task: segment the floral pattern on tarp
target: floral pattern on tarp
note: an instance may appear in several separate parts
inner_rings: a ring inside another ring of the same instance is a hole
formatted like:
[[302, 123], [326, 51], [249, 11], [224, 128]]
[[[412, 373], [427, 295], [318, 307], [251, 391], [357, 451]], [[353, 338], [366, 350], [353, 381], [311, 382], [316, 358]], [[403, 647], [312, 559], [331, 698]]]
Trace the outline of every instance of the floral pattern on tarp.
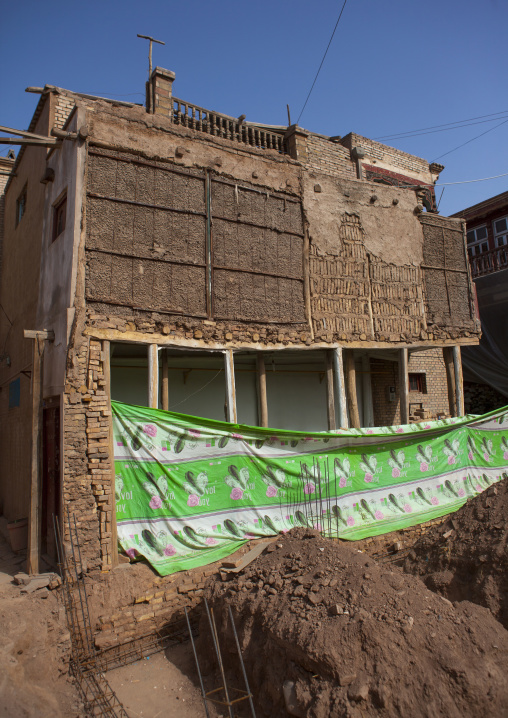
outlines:
[[426, 422], [412, 425], [312, 433], [291, 432], [236, 425], [112, 402], [114, 427], [117, 530], [121, 549], [133, 560], [145, 559], [162, 575], [216, 561], [235, 551], [244, 541], [285, 532], [296, 526], [319, 529], [325, 536], [355, 540], [415, 525], [454, 511], [465, 502], [508, 474], [508, 408], [484, 416]]

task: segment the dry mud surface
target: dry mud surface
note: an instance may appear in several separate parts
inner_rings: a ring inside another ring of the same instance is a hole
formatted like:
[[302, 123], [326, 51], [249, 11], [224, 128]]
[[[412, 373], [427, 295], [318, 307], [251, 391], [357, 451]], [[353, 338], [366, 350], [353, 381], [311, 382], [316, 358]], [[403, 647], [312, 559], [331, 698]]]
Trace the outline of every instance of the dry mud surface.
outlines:
[[429, 531], [415, 543], [405, 562], [404, 570], [422, 577], [428, 587], [451, 600], [468, 600], [488, 608], [502, 625], [508, 629], [508, 480], [504, 479], [470, 501], [448, 518], [444, 524]]
[[[233, 672], [237, 661], [226, 607], [231, 604], [259, 713], [266, 716], [299, 716], [311, 718], [360, 718], [364, 716], [428, 718], [504, 717], [508, 715], [508, 683], [505, 678], [508, 655], [508, 634], [487, 609], [467, 601], [453, 604], [428, 589], [418, 577], [404, 574], [400, 568], [379, 564], [353, 547], [319, 537], [319, 533], [298, 528], [273, 545], [273, 549], [227, 582], [211, 584], [206, 591], [210, 606], [214, 609], [226, 662]], [[206, 625], [202, 619], [200, 654], [210, 654], [211, 648]]]

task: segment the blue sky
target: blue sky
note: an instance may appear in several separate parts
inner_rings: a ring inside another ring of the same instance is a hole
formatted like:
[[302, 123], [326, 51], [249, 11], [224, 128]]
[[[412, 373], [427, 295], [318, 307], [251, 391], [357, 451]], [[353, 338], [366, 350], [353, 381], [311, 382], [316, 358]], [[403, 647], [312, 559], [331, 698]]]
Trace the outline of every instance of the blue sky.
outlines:
[[[148, 64], [148, 43], [135, 37], [138, 32], [165, 41], [165, 47], [154, 45], [154, 63], [175, 71], [174, 95], [207, 108], [269, 124], [287, 124], [286, 104], [290, 105], [293, 123], [301, 112], [344, 0], [260, 0], [250, 3], [229, 0], [172, 2], [160, 0], [107, 0], [84, 3], [27, 0], [21, 5], [3, 3], [0, 54], [1, 125], [26, 129], [39, 97], [24, 92], [25, 87], [51, 84], [82, 92], [142, 103]], [[325, 135], [344, 135], [353, 130], [372, 139], [467, 120], [478, 123], [428, 134], [380, 141], [446, 166], [439, 182], [458, 182], [508, 173], [508, 134], [507, 59], [508, 2], [499, 0], [349, 0], [312, 94], [299, 125]], [[508, 176], [490, 181], [446, 186], [439, 209], [445, 216], [508, 189]], [[462, 148], [450, 151], [485, 131], [492, 130]]]

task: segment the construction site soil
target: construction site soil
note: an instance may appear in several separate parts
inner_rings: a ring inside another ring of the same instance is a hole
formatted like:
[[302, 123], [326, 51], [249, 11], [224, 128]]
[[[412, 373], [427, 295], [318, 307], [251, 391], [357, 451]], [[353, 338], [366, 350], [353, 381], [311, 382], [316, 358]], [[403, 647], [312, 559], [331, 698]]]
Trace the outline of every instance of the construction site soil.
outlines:
[[[227, 608], [232, 607], [252, 690], [258, 707], [265, 716], [298, 716], [312, 718], [359, 718], [363, 716], [449, 718], [486, 715], [500, 718], [508, 715], [508, 683], [505, 678], [508, 655], [508, 632], [497, 622], [488, 609], [467, 601], [453, 603], [428, 589], [418, 577], [404, 574], [400, 568], [379, 563], [353, 546], [322, 538], [317, 531], [298, 529], [287, 534], [241, 574], [223, 583], [211, 583], [205, 593], [216, 620], [227, 666], [238, 673], [237, 659]], [[202, 619], [200, 655], [211, 655], [213, 651], [204, 619]], [[235, 680], [241, 686], [241, 674]]]

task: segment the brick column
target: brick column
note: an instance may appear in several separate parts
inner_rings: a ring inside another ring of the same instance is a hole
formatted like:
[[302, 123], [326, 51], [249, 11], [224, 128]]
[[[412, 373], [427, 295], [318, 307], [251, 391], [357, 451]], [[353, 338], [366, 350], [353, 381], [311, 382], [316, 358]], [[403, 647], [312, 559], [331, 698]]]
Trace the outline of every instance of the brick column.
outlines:
[[308, 159], [307, 142], [308, 133], [306, 132], [296, 125], [291, 125], [285, 133], [284, 138], [288, 153], [290, 157], [303, 163], [306, 163]]
[[175, 78], [175, 73], [160, 67], [156, 67], [153, 71], [150, 80], [147, 84], [147, 99], [146, 97], [147, 112], [154, 114], [163, 115], [172, 119], [172, 85]]

